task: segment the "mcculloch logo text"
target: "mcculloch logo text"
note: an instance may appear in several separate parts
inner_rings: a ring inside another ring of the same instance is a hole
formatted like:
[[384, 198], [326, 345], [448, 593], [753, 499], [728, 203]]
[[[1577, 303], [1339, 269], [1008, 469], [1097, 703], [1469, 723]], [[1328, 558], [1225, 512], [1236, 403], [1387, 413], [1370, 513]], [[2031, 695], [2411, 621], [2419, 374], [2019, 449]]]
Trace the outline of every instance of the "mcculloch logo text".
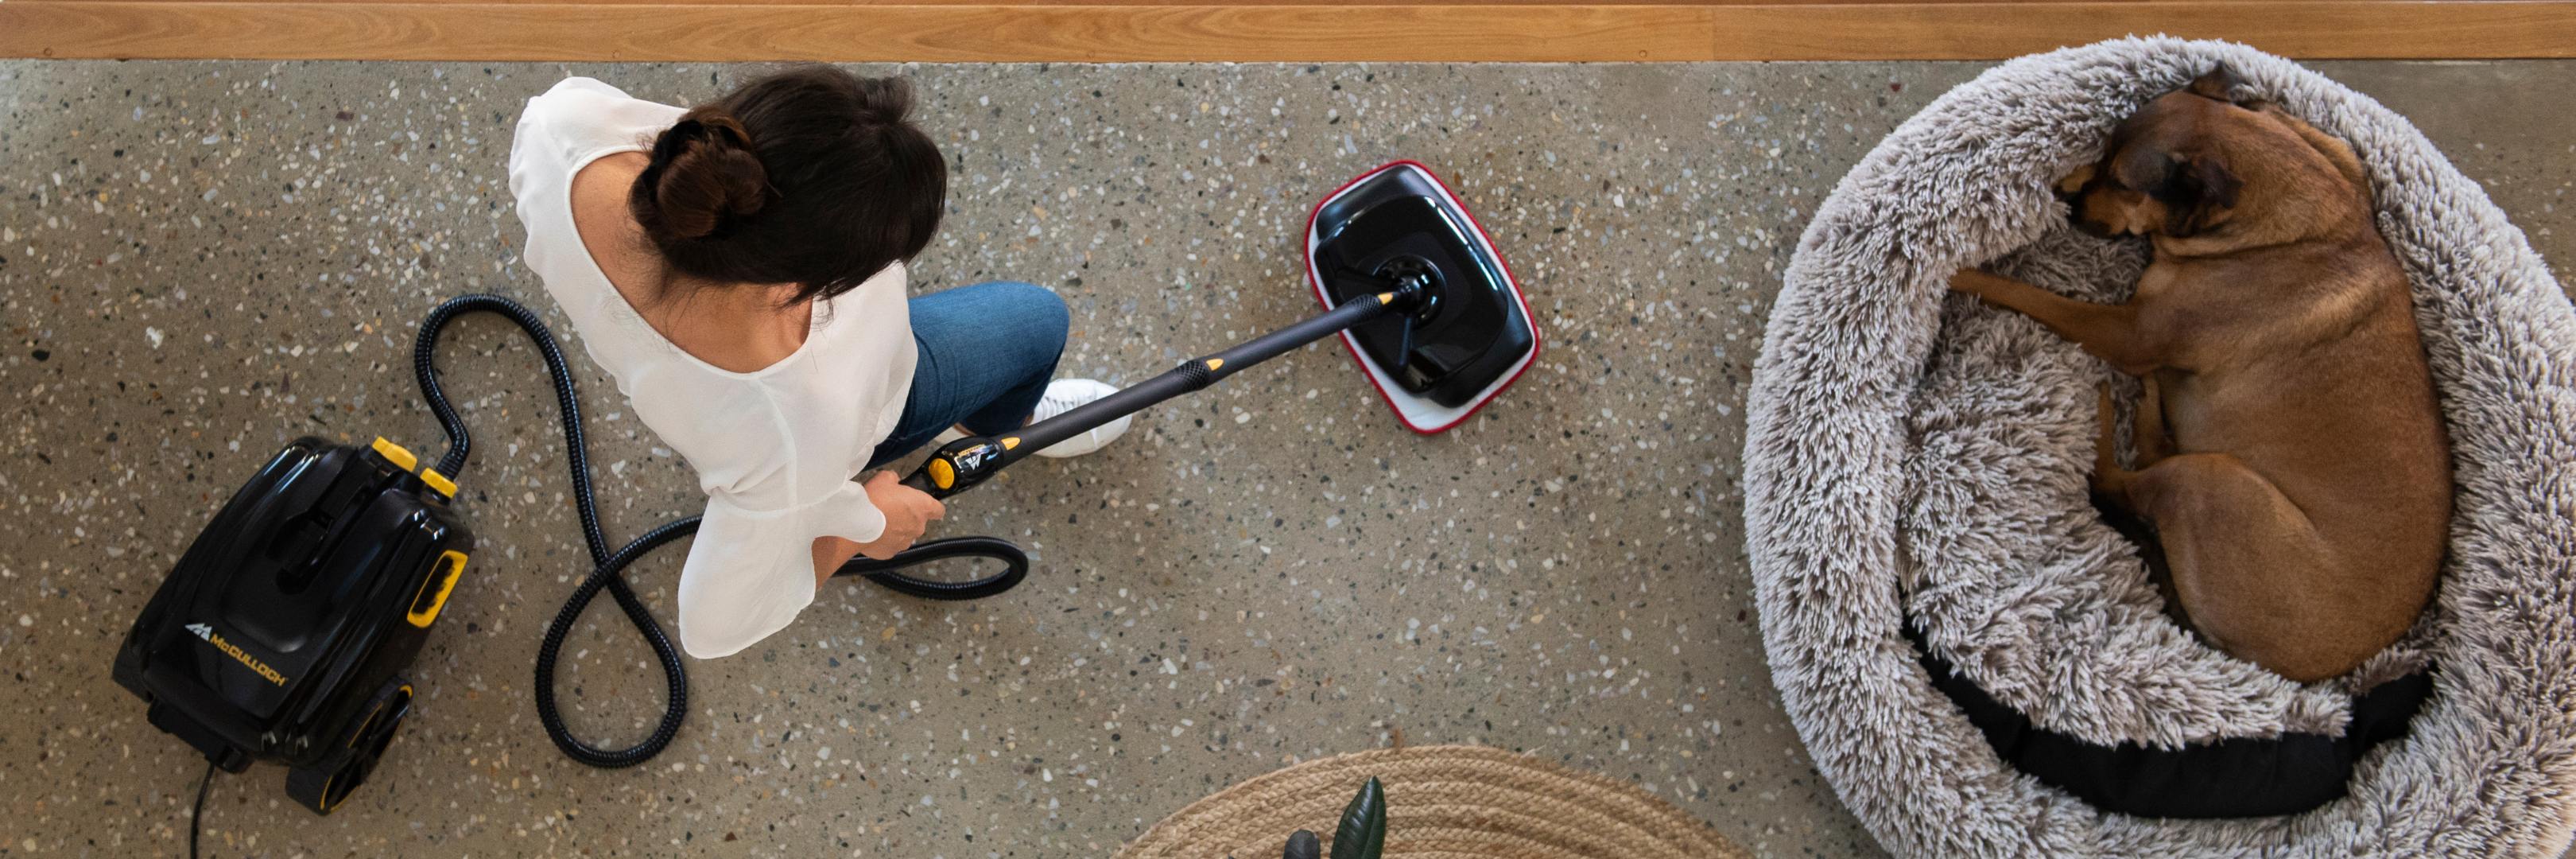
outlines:
[[185, 628], [210, 643], [213, 647], [237, 660], [262, 677], [281, 687], [286, 681], [283, 676], [260, 660], [248, 654], [213, 631], [210, 625], [205, 623], [188, 623]]

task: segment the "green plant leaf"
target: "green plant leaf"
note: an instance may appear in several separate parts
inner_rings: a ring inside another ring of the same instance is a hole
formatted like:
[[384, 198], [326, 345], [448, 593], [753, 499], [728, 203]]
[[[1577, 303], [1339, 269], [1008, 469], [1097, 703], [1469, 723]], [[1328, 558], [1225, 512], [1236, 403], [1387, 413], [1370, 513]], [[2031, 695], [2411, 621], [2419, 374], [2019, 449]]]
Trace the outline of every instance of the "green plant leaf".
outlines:
[[1316, 835], [1309, 830], [1299, 829], [1288, 839], [1283, 859], [1322, 859], [1321, 846]]
[[1332, 859], [1381, 859], [1386, 836], [1387, 819], [1382, 785], [1377, 778], [1371, 777], [1346, 807], [1333, 840]]

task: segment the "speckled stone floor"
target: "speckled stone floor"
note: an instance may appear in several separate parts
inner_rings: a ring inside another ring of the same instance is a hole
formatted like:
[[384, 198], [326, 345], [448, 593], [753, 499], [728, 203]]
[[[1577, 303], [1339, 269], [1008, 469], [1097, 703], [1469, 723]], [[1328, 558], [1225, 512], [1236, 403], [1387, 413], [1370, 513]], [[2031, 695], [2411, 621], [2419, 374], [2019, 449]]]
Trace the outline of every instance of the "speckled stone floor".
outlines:
[[[1069, 370], [1126, 382], [1310, 311], [1292, 244], [1312, 203], [1342, 180], [1395, 156], [1427, 160], [1455, 185], [1521, 272], [1551, 345], [1533, 372], [1482, 416], [1444, 437], [1415, 438], [1393, 422], [1337, 348], [1313, 348], [1141, 417], [1129, 439], [1093, 459], [1035, 462], [954, 503], [943, 533], [1003, 533], [1035, 550], [1037, 574], [1008, 598], [951, 607], [837, 583], [792, 628], [737, 657], [693, 665], [691, 713], [672, 750], [640, 769], [596, 772], [562, 759], [541, 735], [528, 690], [537, 635], [581, 569], [552, 404], [529, 351], [495, 321], [463, 322], [444, 362], [483, 444], [461, 483], [483, 550], [413, 675], [424, 697], [372, 783], [327, 819], [285, 803], [275, 767], [217, 780], [205, 820], [211, 854], [227, 856], [501, 855], [1100, 856], [1194, 798], [1297, 759], [1403, 743], [1474, 742], [1520, 749], [1643, 784], [1764, 855], [1870, 855], [1878, 850], [1812, 769], [1777, 705], [1760, 651], [1739, 531], [1742, 392], [1779, 271], [1814, 205], [1876, 138], [1978, 64], [1781, 65], [919, 67], [927, 122], [956, 165], [951, 222], [916, 270], [921, 289], [1008, 277], [1054, 286], [1075, 309]], [[502, 168], [519, 103], [566, 74], [589, 74], [667, 102], [712, 96], [742, 69], [688, 65], [12, 63], [0, 77], [0, 593], [0, 855], [171, 855], [181, 849], [201, 759], [152, 727], [107, 674], [111, 651], [175, 555], [255, 461], [298, 434], [442, 447], [406, 371], [413, 321], [439, 298], [477, 289], [545, 299], [523, 267]], [[2562, 268], [2576, 260], [2576, 64], [2325, 64], [2326, 70], [2414, 116]], [[611, 538], [693, 511], [694, 482], [578, 356]], [[640, 736], [660, 683], [622, 619], [595, 609], [568, 646], [563, 699], [588, 737]], [[674, 557], [634, 573], [666, 618]]]

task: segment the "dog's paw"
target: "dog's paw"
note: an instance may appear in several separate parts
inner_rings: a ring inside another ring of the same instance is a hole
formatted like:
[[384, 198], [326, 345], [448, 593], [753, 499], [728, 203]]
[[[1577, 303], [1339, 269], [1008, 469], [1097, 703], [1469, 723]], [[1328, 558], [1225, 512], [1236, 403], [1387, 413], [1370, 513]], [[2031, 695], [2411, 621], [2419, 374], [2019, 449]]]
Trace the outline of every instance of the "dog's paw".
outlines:
[[1949, 291], [1983, 298], [1989, 296], [1991, 284], [1999, 277], [1976, 268], [1966, 268], [1955, 273], [1946, 281]]

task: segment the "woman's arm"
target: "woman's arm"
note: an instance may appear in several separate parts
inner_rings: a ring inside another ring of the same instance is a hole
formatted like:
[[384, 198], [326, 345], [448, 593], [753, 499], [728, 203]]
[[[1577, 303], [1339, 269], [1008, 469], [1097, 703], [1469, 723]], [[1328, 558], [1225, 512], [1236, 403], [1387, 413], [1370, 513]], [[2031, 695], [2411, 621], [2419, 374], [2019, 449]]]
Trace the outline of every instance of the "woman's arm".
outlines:
[[863, 554], [881, 560], [888, 559], [912, 545], [925, 531], [928, 522], [944, 518], [944, 504], [926, 493], [904, 486], [891, 471], [879, 471], [862, 483], [870, 501], [885, 517], [885, 526], [877, 540], [862, 543], [835, 536], [817, 537], [812, 544], [817, 589], [854, 555]]
[[835, 536], [823, 536], [815, 539], [812, 545], [816, 582], [818, 589], [833, 576], [836, 571], [858, 553], [862, 544]]

